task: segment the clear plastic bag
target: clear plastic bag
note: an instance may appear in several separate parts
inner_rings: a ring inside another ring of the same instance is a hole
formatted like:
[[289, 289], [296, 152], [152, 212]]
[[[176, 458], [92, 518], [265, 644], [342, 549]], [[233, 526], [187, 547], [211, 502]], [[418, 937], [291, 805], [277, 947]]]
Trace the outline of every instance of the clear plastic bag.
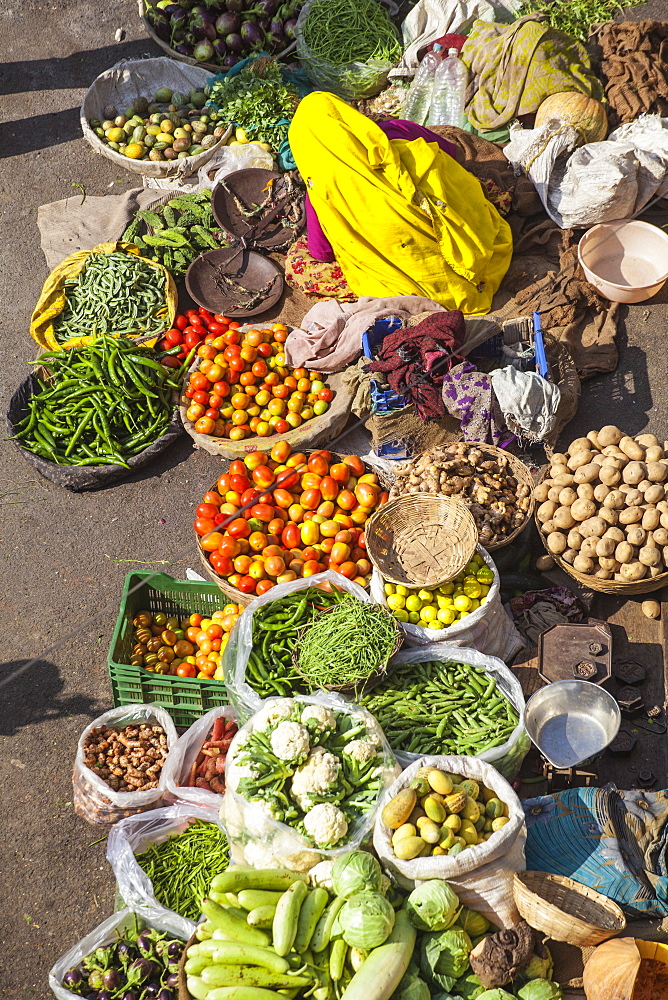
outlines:
[[[306, 2], [299, 15], [295, 32], [297, 48], [297, 56], [308, 77], [317, 89], [331, 92], [346, 100], [358, 100], [371, 97], [379, 93], [387, 82], [390, 71], [395, 64], [391, 62], [372, 60], [363, 63], [355, 61], [341, 66], [335, 66], [315, 54], [304, 41], [303, 30], [312, 3]], [[380, 0], [393, 17], [398, 11], [396, 5], [390, 0]]]
[[73, 774], [73, 796], [74, 808], [77, 815], [91, 824], [109, 827], [126, 817], [159, 807], [162, 803], [165, 790], [164, 767], [161, 772], [157, 788], [132, 792], [115, 792], [108, 784], [84, 764], [84, 740], [92, 730], [104, 725], [117, 729], [136, 722], [160, 725], [166, 734], [168, 753], [177, 741], [177, 733], [170, 715], [165, 709], [155, 706], [135, 704], [115, 708], [101, 715], [84, 729], [78, 742]]
[[234, 628], [225, 649], [223, 660], [227, 692], [237, 714], [238, 722], [244, 722], [262, 707], [263, 700], [245, 681], [248, 658], [252, 649], [252, 623], [254, 611], [267, 604], [293, 593], [306, 588], [328, 584], [355, 596], [362, 602], [370, 603], [371, 599], [365, 590], [355, 583], [332, 571], [327, 571], [315, 575], [275, 586], [265, 594], [253, 600], [244, 611]]
[[[522, 763], [530, 747], [530, 740], [526, 732], [523, 721], [525, 702], [521, 686], [518, 680], [500, 659], [486, 655], [474, 650], [444, 643], [434, 643], [427, 646], [401, 651], [391, 660], [393, 665], [424, 662], [431, 660], [439, 660], [443, 662], [455, 661], [481, 668], [495, 679], [499, 690], [511, 703], [519, 715], [519, 721], [507, 742], [477, 755], [476, 759], [492, 764], [496, 770], [508, 780], [512, 780], [518, 773]], [[411, 753], [395, 752], [397, 758], [403, 766], [407, 766], [422, 755]]]
[[218, 824], [218, 812], [216, 808], [185, 804], [156, 809], [149, 815], [130, 816], [114, 826], [109, 835], [107, 845], [107, 857], [116, 878], [118, 891], [125, 905], [151, 923], [157, 920], [169, 920], [177, 935], [187, 941], [196, 928], [196, 923], [164, 907], [154, 895], [152, 883], [136, 860], [135, 855], [143, 852], [152, 844], [161, 843], [170, 837], [181, 833], [194, 819]]
[[513, 897], [514, 872], [525, 870], [526, 827], [521, 802], [511, 786], [492, 765], [478, 758], [458, 756], [422, 756], [412, 763], [389, 788], [380, 804], [381, 808], [403, 789], [409, 786], [420, 767], [429, 766], [481, 782], [495, 793], [508, 807], [509, 821], [487, 841], [467, 849], [456, 857], [447, 855], [422, 857], [411, 860], [400, 860], [395, 856], [391, 841], [392, 831], [383, 822], [378, 812], [374, 827], [373, 846], [382, 864], [395, 876], [402, 887], [413, 888], [417, 883], [432, 879], [443, 879], [449, 882], [463, 904], [482, 914], [499, 927], [511, 926], [519, 921], [519, 915]]
[[[49, 987], [58, 1000], [71, 1000], [76, 995], [62, 985], [62, 978], [68, 970], [74, 967], [100, 947], [108, 947], [118, 939], [118, 933], [134, 927], [137, 914], [131, 909], [122, 909], [107, 918], [56, 961], [49, 973]], [[189, 935], [185, 937], [179, 927], [169, 914], [168, 910], [163, 917], [147, 921], [140, 917], [140, 924], [148, 924], [151, 928], [187, 942]]]
[[253, 168], [274, 169], [274, 160], [271, 153], [261, 148], [257, 142], [251, 142], [236, 146], [222, 146], [210, 161], [198, 171], [198, 190], [207, 188], [213, 189], [223, 178], [236, 171], [242, 169]]
[[238, 782], [244, 776], [240, 765], [235, 765], [234, 758], [253, 729], [257, 714], [251, 717], [239, 731], [233, 742], [228, 755], [226, 771], [226, 792], [220, 814], [227, 833], [233, 862], [258, 867], [284, 867], [298, 871], [307, 871], [325, 858], [332, 858], [359, 847], [368, 837], [374, 822], [378, 804], [385, 790], [399, 774], [400, 768], [377, 721], [369, 712], [333, 693], [320, 692], [311, 696], [300, 696], [293, 699], [269, 699], [263, 703], [263, 714], [288, 702], [303, 705], [324, 706], [338, 713], [349, 715], [365, 724], [368, 734], [373, 734], [381, 748], [382, 760], [381, 770], [382, 784], [375, 807], [354, 821], [340, 847], [329, 849], [316, 848], [296, 830], [272, 817], [261, 801], [250, 802], [237, 792]]
[[[494, 574], [494, 580], [485, 603], [464, 618], [443, 629], [431, 629], [408, 623], [400, 623], [405, 632], [407, 644], [413, 646], [441, 642], [446, 642], [458, 646], [474, 648], [488, 655], [497, 657], [503, 660], [510, 660], [525, 645], [512, 621], [506, 613], [501, 602], [499, 574], [491, 557], [483, 547], [478, 544], [477, 551]], [[370, 589], [372, 600], [387, 606], [382, 576], [374, 566]]]
[[195, 787], [185, 786], [181, 783], [187, 778], [214, 723], [219, 718], [235, 721], [236, 716], [233, 708], [229, 706], [216, 706], [186, 730], [169, 753], [163, 771], [165, 782], [165, 798], [171, 802], [185, 803], [217, 809], [221, 806], [221, 795], [209, 790]]

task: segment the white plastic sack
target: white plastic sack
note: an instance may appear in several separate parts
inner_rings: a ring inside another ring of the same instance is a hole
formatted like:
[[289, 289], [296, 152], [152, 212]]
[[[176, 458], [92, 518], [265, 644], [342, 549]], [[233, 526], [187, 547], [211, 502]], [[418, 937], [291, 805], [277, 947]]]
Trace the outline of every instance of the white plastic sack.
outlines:
[[437, 878], [449, 882], [464, 905], [482, 914], [501, 929], [518, 923], [520, 918], [513, 897], [513, 873], [526, 869], [525, 854], [526, 830], [523, 810], [519, 799], [508, 782], [489, 764], [477, 758], [454, 756], [429, 756], [420, 758], [405, 770], [386, 793], [381, 803], [381, 808], [412, 781], [420, 767], [429, 766], [479, 781], [494, 791], [500, 800], [508, 805], [510, 821], [487, 841], [467, 849], [456, 857], [446, 855], [423, 857], [407, 861], [396, 858], [391, 843], [391, 831], [382, 821], [378, 812], [374, 829], [373, 846], [382, 864], [394, 875], [401, 886], [411, 888], [421, 881]]
[[[316, 848], [303, 836], [288, 825], [273, 818], [265, 808], [263, 802], [250, 802], [235, 790], [244, 774], [234, 760], [254, 726], [255, 714], [242, 727], [235, 738], [228, 754], [226, 772], [226, 790], [220, 815], [228, 836], [233, 863], [260, 867], [284, 867], [297, 871], [309, 871], [313, 866], [326, 858], [332, 858], [358, 848], [368, 837], [373, 826], [377, 808], [371, 809], [351, 825], [343, 845], [330, 849]], [[293, 699], [270, 699], [262, 703], [265, 710], [288, 701], [306, 705], [323, 705], [339, 713], [349, 715], [365, 724], [368, 732], [374, 734], [382, 749], [382, 788], [378, 800], [400, 772], [400, 768], [379, 725], [373, 715], [357, 705], [346, 702], [338, 695], [322, 691], [310, 696], [300, 696]]]
[[[443, 662], [454, 661], [481, 668], [496, 680], [498, 689], [507, 697], [519, 715], [519, 721], [509, 739], [502, 745], [488, 750], [476, 756], [476, 759], [493, 765], [496, 770], [508, 780], [515, 778], [531, 745], [523, 723], [525, 701], [520, 683], [508, 667], [498, 658], [482, 654], [478, 651], [444, 643], [435, 643], [420, 648], [401, 651], [392, 658], [390, 672], [393, 665], [439, 660]], [[405, 766], [418, 759], [420, 754], [395, 752], [398, 760]]]
[[390, 72], [390, 77], [414, 75], [420, 60], [419, 53], [438, 38], [449, 33], [467, 34], [474, 21], [479, 19], [491, 22], [510, 22], [517, 16], [522, 0], [418, 0], [403, 22], [402, 31], [404, 52], [397, 69]]
[[148, 723], [161, 726], [166, 733], [168, 753], [176, 742], [177, 736], [173, 721], [166, 709], [151, 705], [135, 704], [112, 709], [96, 719], [84, 729], [78, 742], [73, 773], [73, 798], [75, 813], [91, 824], [109, 827], [125, 817], [157, 808], [161, 805], [165, 791], [164, 765], [161, 772], [157, 788], [132, 792], [114, 792], [108, 784], [84, 764], [84, 741], [90, 731], [103, 725], [118, 729], [135, 722]]
[[202, 89], [213, 75], [200, 67], [188, 65], [164, 56], [137, 60], [122, 60], [98, 76], [85, 94], [80, 112], [80, 122], [84, 137], [98, 154], [105, 156], [119, 167], [153, 179], [167, 178], [180, 179], [195, 173], [210, 160], [218, 148], [226, 141], [224, 136], [217, 144], [189, 158], [166, 161], [134, 160], [110, 149], [97, 137], [88, 123], [89, 119], [104, 119], [103, 109], [107, 105], [115, 105], [121, 115], [137, 96], [143, 96], [150, 100], [158, 89], [167, 87], [175, 91], [188, 93], [192, 89]]
[[655, 196], [660, 197], [668, 193], [668, 119], [653, 115], [643, 115], [638, 119], [613, 131], [605, 141], [581, 144], [581, 134], [573, 126], [561, 126], [555, 121], [545, 123], [540, 129], [524, 130], [518, 125], [511, 126], [509, 143], [503, 151], [517, 173], [525, 172], [532, 181], [548, 214], [562, 229], [584, 227], [634, 216]]
[[115, 825], [110, 832], [107, 844], [107, 857], [116, 878], [118, 891], [124, 904], [152, 924], [156, 921], [169, 921], [177, 935], [187, 941], [195, 931], [196, 923], [164, 907], [155, 897], [151, 881], [136, 861], [135, 854], [140, 854], [152, 844], [161, 843], [169, 837], [183, 832], [190, 822], [197, 819], [218, 824], [218, 809], [184, 804], [154, 810], [150, 815], [131, 816]]
[[165, 798], [171, 802], [185, 803], [217, 809], [221, 806], [221, 795], [212, 791], [195, 787], [186, 786], [181, 783], [186, 780], [215, 721], [221, 717], [227, 720], [236, 720], [234, 709], [229, 706], [216, 706], [193, 724], [187, 730], [178, 740], [169, 753], [163, 770], [165, 781]]
[[[477, 552], [483, 556], [486, 564], [494, 574], [494, 581], [489, 591], [487, 601], [463, 619], [443, 629], [431, 629], [409, 623], [399, 623], [406, 634], [406, 642], [410, 646], [442, 642], [473, 649], [508, 662], [525, 644], [503, 607], [500, 597], [500, 578], [492, 558], [482, 546], [478, 545]], [[387, 607], [383, 580], [379, 570], [374, 567], [370, 589], [371, 599]]]
[[[194, 174], [187, 177], [166, 178], [156, 180], [145, 176], [143, 185], [163, 190], [185, 191], [191, 193], [212, 190], [221, 179], [240, 169], [255, 168], [274, 169], [274, 160], [271, 154], [263, 149], [255, 142], [234, 146], [218, 145], [212, 158]], [[233, 132], [233, 126], [230, 125], [221, 142], [226, 142]]]
[[355, 583], [332, 571], [326, 571], [306, 578], [302, 578], [273, 587], [265, 594], [252, 600], [240, 617], [231, 634], [224, 651], [223, 662], [227, 692], [240, 724], [244, 722], [262, 707], [263, 700], [245, 681], [247, 663], [252, 647], [252, 621], [254, 611], [267, 604], [293, 593], [310, 587], [328, 584], [353, 595], [365, 603], [370, 603], [371, 599], [365, 590]]
[[[122, 909], [107, 918], [56, 961], [49, 973], [49, 987], [58, 1000], [71, 1000], [76, 995], [62, 985], [62, 980], [65, 973], [91, 954], [99, 947], [107, 947], [118, 940], [117, 932], [134, 927], [136, 913], [130, 909]], [[149, 927], [176, 938], [187, 941], [173, 920], [167, 915], [163, 918], [148, 921]]]

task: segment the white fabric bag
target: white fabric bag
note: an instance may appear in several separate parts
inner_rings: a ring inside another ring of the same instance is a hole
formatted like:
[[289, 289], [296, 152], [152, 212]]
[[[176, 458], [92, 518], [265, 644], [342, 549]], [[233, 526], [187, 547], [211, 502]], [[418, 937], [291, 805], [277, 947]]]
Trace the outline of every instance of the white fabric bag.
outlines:
[[[421, 881], [438, 878], [449, 882], [463, 904], [479, 913], [501, 928], [511, 926], [519, 922], [520, 917], [513, 898], [513, 873], [526, 869], [525, 854], [526, 829], [523, 809], [519, 799], [508, 782], [491, 765], [477, 758], [454, 756], [431, 756], [419, 758], [405, 770], [387, 791], [380, 805], [374, 829], [373, 846], [381, 862], [405, 888], [412, 888]], [[467, 849], [454, 858], [447, 855], [422, 857], [411, 860], [396, 859], [391, 842], [392, 831], [381, 821], [381, 809], [402, 789], [408, 787], [422, 766], [429, 766], [479, 781], [494, 791], [500, 800], [508, 805], [509, 821], [487, 841]]]

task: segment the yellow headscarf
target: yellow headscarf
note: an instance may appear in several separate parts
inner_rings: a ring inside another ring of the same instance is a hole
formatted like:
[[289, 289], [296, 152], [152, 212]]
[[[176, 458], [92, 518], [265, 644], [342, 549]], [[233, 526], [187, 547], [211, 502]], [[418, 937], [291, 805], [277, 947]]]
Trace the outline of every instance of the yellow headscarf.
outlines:
[[302, 99], [289, 131], [290, 146], [315, 211], [351, 289], [358, 295], [383, 296], [420, 295], [469, 315], [488, 313], [494, 294], [508, 268], [513, 251], [510, 228], [486, 198], [479, 181], [433, 143], [419, 140], [389, 140], [377, 125], [331, 93], [315, 92]]

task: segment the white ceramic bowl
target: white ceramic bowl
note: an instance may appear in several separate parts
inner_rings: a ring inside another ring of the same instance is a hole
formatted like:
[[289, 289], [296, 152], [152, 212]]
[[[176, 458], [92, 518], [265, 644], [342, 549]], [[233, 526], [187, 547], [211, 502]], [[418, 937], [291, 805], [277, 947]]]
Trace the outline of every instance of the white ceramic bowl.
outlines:
[[645, 222], [620, 220], [596, 225], [581, 238], [578, 247], [578, 258], [588, 281], [604, 296], [612, 301], [632, 303], [646, 300], [657, 294], [668, 278], [668, 234], [658, 227]]

